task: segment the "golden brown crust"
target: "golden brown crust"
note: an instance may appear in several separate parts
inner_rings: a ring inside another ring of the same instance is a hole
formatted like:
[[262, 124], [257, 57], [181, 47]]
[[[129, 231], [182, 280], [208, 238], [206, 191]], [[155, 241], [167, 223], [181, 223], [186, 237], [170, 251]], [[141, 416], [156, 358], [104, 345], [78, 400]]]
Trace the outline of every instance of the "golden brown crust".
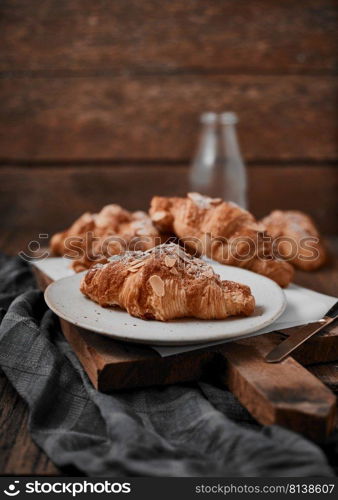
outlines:
[[267, 231], [276, 240], [276, 246], [281, 257], [286, 259], [298, 268], [305, 270], [315, 270], [324, 264], [326, 260], [326, 251], [321, 239], [318, 231], [312, 219], [304, 213], [299, 211], [285, 211], [275, 210], [260, 221], [265, 226]]
[[185, 253], [178, 245], [172, 244], [161, 245], [146, 252], [127, 252], [123, 255], [112, 257], [104, 264], [97, 264], [88, 271], [82, 280], [80, 289], [86, 296], [103, 306], [119, 306], [132, 315], [144, 319], [154, 319], [165, 321], [176, 318], [193, 317], [204, 319], [223, 319], [229, 316], [243, 315], [248, 316], [254, 312], [255, 302], [249, 287], [235, 282], [220, 280], [211, 267], [203, 261]]
[[95, 227], [95, 223], [94, 214], [87, 212], [81, 216], [66, 230], [62, 232], [54, 234], [51, 239], [50, 243], [50, 247], [54, 255], [60, 256], [64, 254], [66, 250], [64, 245], [65, 241], [68, 236], [81, 236], [88, 232], [88, 231], [92, 231]]
[[160, 231], [175, 233], [187, 247], [197, 252], [208, 256], [223, 264], [231, 265], [248, 269], [271, 278], [283, 287], [289, 284], [293, 276], [293, 269], [291, 265], [281, 260], [274, 258], [272, 250], [272, 244], [265, 231], [263, 226], [259, 224], [251, 214], [232, 203], [227, 203], [219, 199], [212, 199], [196, 193], [189, 193], [187, 198], [174, 198], [154, 197], [151, 203], [150, 214], [153, 221]]
[[87, 269], [95, 262], [99, 262], [102, 258], [124, 252], [126, 249], [145, 250], [161, 243], [166, 240], [167, 236], [161, 235], [152, 222], [148, 214], [140, 211], [129, 212], [118, 205], [106, 205], [98, 214], [86, 213], [76, 220], [68, 230], [54, 235], [51, 240], [50, 246], [54, 255], [67, 255], [71, 258], [78, 257], [73, 260], [72, 267], [77, 272]]

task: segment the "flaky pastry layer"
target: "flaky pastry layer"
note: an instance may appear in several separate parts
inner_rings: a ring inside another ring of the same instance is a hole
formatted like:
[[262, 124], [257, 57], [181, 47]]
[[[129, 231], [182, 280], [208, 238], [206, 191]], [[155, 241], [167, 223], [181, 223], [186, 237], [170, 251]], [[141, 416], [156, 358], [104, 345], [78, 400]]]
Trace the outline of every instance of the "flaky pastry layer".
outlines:
[[255, 306], [255, 300], [248, 286], [230, 281], [222, 281], [209, 265], [203, 261], [188, 254], [178, 245], [172, 243], [158, 246], [145, 252], [137, 252], [129, 251], [122, 255], [112, 257], [104, 264], [97, 264], [88, 271], [82, 280], [80, 289], [87, 297], [105, 307], [112, 306], [119, 306], [130, 314], [143, 319], [153, 319], [165, 321], [177, 318], [192, 317], [203, 319], [222, 319], [232, 316], [247, 316], [253, 313]]

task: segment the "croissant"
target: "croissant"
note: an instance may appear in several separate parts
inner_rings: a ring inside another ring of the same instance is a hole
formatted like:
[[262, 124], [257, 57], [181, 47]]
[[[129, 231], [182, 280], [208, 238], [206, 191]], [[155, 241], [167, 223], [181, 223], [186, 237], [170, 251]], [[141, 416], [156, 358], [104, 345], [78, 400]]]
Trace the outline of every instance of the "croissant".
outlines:
[[285, 211], [275, 210], [260, 221], [265, 226], [267, 231], [275, 240], [277, 250], [281, 257], [287, 260], [295, 266], [304, 270], [315, 270], [324, 264], [326, 260], [326, 251], [319, 234], [312, 219], [304, 213], [299, 211]]
[[189, 193], [187, 198], [176, 198], [154, 197], [151, 202], [150, 215], [154, 223], [160, 231], [171, 232], [175, 233], [187, 248], [200, 254], [204, 254], [223, 264], [242, 267], [271, 278], [281, 286], [285, 288], [290, 282], [293, 275], [293, 269], [291, 265], [274, 257], [271, 240], [263, 228], [249, 212], [230, 202], [225, 202], [220, 199], [214, 199], [195, 193]]
[[123, 254], [110, 257], [105, 264], [96, 264], [90, 268], [83, 278], [80, 287], [81, 292], [89, 298], [103, 306], [118, 306], [128, 311], [130, 315], [145, 319], [153, 319], [165, 321], [177, 318], [192, 317], [203, 319], [223, 319], [228, 317], [241, 315], [248, 316], [254, 311], [255, 301], [248, 286], [230, 281], [222, 281], [209, 265], [203, 261], [186, 253], [177, 244], [171, 243], [158, 246], [145, 252], [137, 251], [128, 251]]
[[65, 242], [68, 237], [77, 236], [82, 236], [95, 228], [95, 217], [93, 213], [86, 212], [75, 221], [70, 227], [70, 228], [62, 232], [54, 234], [51, 239], [50, 243], [50, 247], [54, 255], [61, 256], [65, 254], [67, 250], [65, 246]]
[[167, 236], [160, 234], [153, 224], [148, 214], [142, 211], [130, 212], [115, 204], [105, 206], [98, 214], [85, 213], [66, 230], [53, 236], [49, 245], [54, 255], [66, 255], [74, 259], [72, 265], [73, 269], [77, 272], [87, 269], [95, 262], [100, 262], [102, 258], [123, 252], [128, 248], [139, 250], [145, 250], [165, 241]]

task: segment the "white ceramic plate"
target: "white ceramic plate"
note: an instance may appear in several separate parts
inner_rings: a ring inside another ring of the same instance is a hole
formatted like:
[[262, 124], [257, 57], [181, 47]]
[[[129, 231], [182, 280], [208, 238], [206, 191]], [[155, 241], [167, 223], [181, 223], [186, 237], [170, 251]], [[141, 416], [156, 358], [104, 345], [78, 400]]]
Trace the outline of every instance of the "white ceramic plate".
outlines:
[[78, 289], [84, 272], [61, 279], [49, 285], [45, 292], [45, 300], [48, 305], [57, 315], [66, 320], [85, 329], [117, 339], [133, 342], [157, 345], [184, 345], [226, 340], [246, 336], [267, 326], [276, 320], [284, 311], [286, 304], [286, 299], [283, 291], [276, 283], [269, 279], [254, 273], [238, 268], [213, 263], [214, 270], [224, 279], [240, 282], [249, 286], [256, 300], [256, 306], [254, 314], [250, 317], [238, 318], [231, 318], [224, 320], [211, 320], [183, 319], [166, 322], [151, 320], [142, 320], [131, 316], [125, 311], [115, 308], [104, 308], [85, 297]]

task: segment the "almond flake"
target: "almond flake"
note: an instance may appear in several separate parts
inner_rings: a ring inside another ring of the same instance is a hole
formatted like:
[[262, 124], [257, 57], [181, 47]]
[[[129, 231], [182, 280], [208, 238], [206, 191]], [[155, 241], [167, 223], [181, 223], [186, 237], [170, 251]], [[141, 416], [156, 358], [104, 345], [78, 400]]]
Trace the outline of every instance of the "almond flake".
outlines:
[[134, 260], [133, 260], [128, 263], [131, 267], [132, 266], [139, 264], [137, 263], [140, 263], [140, 260], [136, 260], [138, 259]]
[[222, 202], [222, 198], [211, 198], [207, 196], [204, 196], [198, 193], [188, 193], [187, 195], [189, 199], [195, 203], [198, 207], [204, 209], [208, 209], [212, 206], [218, 205]]
[[199, 205], [201, 205], [205, 204], [205, 200], [206, 200], [209, 198], [201, 195], [201, 194], [193, 192], [187, 194], [187, 197], [196, 204]]
[[220, 198], [213, 198], [215, 199], [211, 199], [210, 204], [211, 205], [217, 205], [221, 203], [222, 203], [222, 199]]
[[149, 279], [149, 282], [153, 290], [159, 297], [163, 297], [165, 295], [164, 284], [164, 283], [160, 276], [156, 275], [152, 275]]
[[172, 257], [167, 255], [165, 258], [165, 265], [170, 268], [174, 266], [175, 265], [177, 260], [176, 257]]
[[164, 219], [167, 215], [168, 214], [164, 211], [158, 211], [151, 215], [151, 219], [156, 222], [157, 222]]
[[178, 255], [182, 258], [181, 259], [187, 262], [191, 262], [189, 261], [191, 260], [182, 249], [178, 247], [177, 250]]
[[171, 273], [175, 275], [179, 275], [179, 274], [176, 268], [174, 267], [173, 266], [170, 270]]
[[143, 261], [139, 262], [141, 261], [137, 262], [136, 264], [132, 264], [131, 267], [134, 268], [138, 268], [143, 266], [144, 264], [144, 262]]
[[208, 269], [205, 271], [203, 271], [203, 275], [210, 278], [214, 276], [214, 273], [212, 269]]

